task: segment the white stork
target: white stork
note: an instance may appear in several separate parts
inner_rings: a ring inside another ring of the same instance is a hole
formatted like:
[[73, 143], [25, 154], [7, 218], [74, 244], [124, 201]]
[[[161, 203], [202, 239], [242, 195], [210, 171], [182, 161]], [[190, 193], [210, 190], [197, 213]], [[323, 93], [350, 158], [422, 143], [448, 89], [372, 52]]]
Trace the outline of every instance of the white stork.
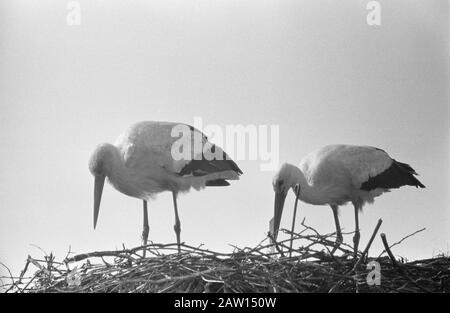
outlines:
[[[191, 187], [198, 190], [208, 186], [229, 186], [228, 180], [237, 180], [242, 172], [233, 160], [219, 147], [209, 143], [206, 136], [192, 126], [168, 122], [159, 122], [147, 121], [137, 123], [133, 125], [119, 136], [114, 145], [108, 143], [100, 144], [95, 150], [90, 159], [89, 166], [90, 172], [95, 176], [94, 199], [94, 230], [96, 226], [105, 176], [115, 189], [126, 195], [143, 200], [143, 228], [142, 237], [145, 246], [147, 242], [149, 230], [148, 222], [147, 201], [156, 194], [165, 191], [172, 192], [175, 215], [175, 223], [174, 228], [177, 238], [178, 250], [180, 250], [180, 224], [177, 206], [177, 193], [189, 191]], [[187, 129], [187, 133], [191, 136], [192, 148], [189, 159], [174, 158], [172, 154], [172, 146], [181, 137], [172, 135], [173, 128], [181, 125]], [[204, 148], [208, 145], [211, 153], [220, 158], [206, 158]], [[194, 150], [194, 138], [199, 138], [202, 144], [200, 150]]]
[[426, 187], [413, 175], [418, 175], [410, 165], [393, 160], [385, 151], [374, 147], [349, 145], [328, 145], [306, 156], [300, 163], [299, 167], [287, 163], [283, 164], [273, 179], [273, 187], [275, 194], [274, 213], [272, 235], [276, 241], [285, 199], [289, 189], [295, 190], [295, 185], [300, 187], [299, 199], [307, 203], [315, 205], [329, 205], [332, 209], [334, 217], [337, 237], [335, 246], [332, 253], [338, 248], [343, 239], [338, 216], [338, 206], [343, 205], [348, 202], [352, 202], [355, 214], [354, 254], [357, 254], [360, 237], [358, 215], [365, 203], [374, 203], [374, 198], [391, 189], [407, 185], [423, 188]]

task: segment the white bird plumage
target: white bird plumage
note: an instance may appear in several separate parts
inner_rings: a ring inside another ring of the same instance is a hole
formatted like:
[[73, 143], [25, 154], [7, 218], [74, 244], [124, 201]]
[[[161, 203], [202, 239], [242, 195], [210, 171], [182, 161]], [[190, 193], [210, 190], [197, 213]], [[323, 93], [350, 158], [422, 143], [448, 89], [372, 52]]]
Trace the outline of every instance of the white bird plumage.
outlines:
[[[198, 190], [208, 186], [226, 186], [230, 184], [226, 180], [237, 180], [242, 173], [236, 163], [230, 159], [222, 149], [209, 142], [204, 134], [189, 125], [169, 122], [159, 122], [147, 121], [134, 124], [121, 134], [113, 145], [108, 143], [102, 144], [97, 147], [90, 158], [89, 169], [95, 177], [94, 206], [94, 229], [96, 226], [102, 192], [105, 176], [118, 191], [129, 196], [144, 200], [144, 229], [143, 234], [144, 244], [146, 244], [148, 233], [147, 210], [147, 201], [156, 194], [165, 191], [172, 191], [175, 211], [175, 229], [178, 245], [180, 228], [176, 199], [179, 192], [187, 192], [191, 188]], [[190, 159], [177, 159], [172, 156], [172, 148], [175, 142], [180, 139], [180, 136], [172, 136], [173, 128], [181, 126], [185, 126], [192, 140]], [[214, 150], [214, 155], [221, 155], [222, 159], [207, 160], [203, 155], [205, 144]], [[199, 151], [194, 148], [194, 138], [200, 138], [203, 148]]]
[[272, 180], [275, 193], [275, 202], [272, 235], [276, 239], [284, 203], [288, 190], [298, 185], [300, 189], [299, 199], [307, 203], [318, 205], [330, 205], [334, 215], [337, 233], [336, 250], [342, 240], [338, 216], [338, 206], [352, 201], [355, 209], [355, 233], [354, 242], [356, 254], [359, 238], [358, 213], [366, 203], [372, 203], [376, 197], [393, 188], [398, 188], [405, 185], [409, 185], [424, 188], [423, 184], [413, 176], [418, 174], [407, 164], [399, 162], [393, 159], [383, 150], [368, 146], [342, 145], [328, 145], [304, 157], [300, 163], [299, 167], [287, 163], [283, 164]]

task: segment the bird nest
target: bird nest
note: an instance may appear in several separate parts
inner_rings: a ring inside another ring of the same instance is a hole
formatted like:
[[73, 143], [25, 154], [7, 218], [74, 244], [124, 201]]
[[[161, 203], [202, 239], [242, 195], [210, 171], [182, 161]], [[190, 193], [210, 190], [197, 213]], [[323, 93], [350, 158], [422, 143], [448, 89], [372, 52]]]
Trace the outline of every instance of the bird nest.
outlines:
[[[6, 292], [29, 292], [33, 293], [50, 292], [147, 292], [155, 293], [170, 292], [224, 293], [263, 292], [450, 292], [450, 257], [443, 256], [409, 262], [403, 259], [397, 260], [392, 253], [392, 248], [421, 230], [407, 236], [393, 245], [389, 245], [385, 235], [381, 234], [385, 250], [377, 257], [368, 257], [368, 252], [381, 224], [380, 219], [367, 246], [355, 256], [352, 247], [343, 243], [335, 253], [331, 254], [336, 237], [334, 233], [322, 235], [312, 228], [302, 223], [302, 231], [294, 233], [282, 229], [291, 238], [275, 243], [269, 237], [253, 248], [242, 248], [234, 247], [233, 253], [222, 253], [182, 244], [179, 254], [177, 244], [151, 244], [134, 248], [114, 251], [101, 251], [76, 255], [69, 253], [63, 261], [57, 261], [53, 254], [45, 255], [43, 259], [38, 259], [28, 256], [25, 266], [19, 276], [2, 277], [3, 281], [9, 279], [10, 283], [4, 285]], [[145, 249], [147, 256], [142, 257]]]

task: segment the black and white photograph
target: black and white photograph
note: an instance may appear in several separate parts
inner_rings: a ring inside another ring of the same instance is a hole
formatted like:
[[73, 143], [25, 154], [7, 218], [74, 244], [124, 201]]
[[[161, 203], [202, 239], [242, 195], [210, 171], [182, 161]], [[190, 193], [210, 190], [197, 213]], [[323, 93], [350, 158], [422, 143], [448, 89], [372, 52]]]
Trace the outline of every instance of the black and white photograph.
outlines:
[[450, 275], [449, 14], [449, 0], [107, 0], [1, 0], [0, 13], [0, 293], [144, 293], [156, 301], [166, 293], [162, 309], [183, 312], [246, 310], [274, 311], [286, 305], [286, 294], [315, 293], [450, 293]]

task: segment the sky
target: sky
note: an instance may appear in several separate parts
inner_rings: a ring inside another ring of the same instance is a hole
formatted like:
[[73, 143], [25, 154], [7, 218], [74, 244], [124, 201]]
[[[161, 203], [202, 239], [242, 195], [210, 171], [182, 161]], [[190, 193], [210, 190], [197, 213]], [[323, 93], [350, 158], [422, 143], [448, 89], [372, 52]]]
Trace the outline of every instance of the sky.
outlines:
[[[391, 243], [425, 226], [427, 230], [396, 247], [393, 253], [411, 259], [428, 257], [449, 251], [449, 104], [448, 1], [422, 1], [410, 0], [380, 1], [380, 25], [367, 25], [368, 1], [356, 0], [339, 1], [240, 0], [78, 1], [81, 16], [80, 25], [68, 25], [68, 1], [39, 1], [5, 0], [0, 4], [0, 261], [18, 275], [28, 255], [43, 257], [40, 248], [62, 260], [69, 250], [78, 253], [138, 246], [142, 229], [142, 201], [128, 197], [105, 185], [97, 230], [92, 228], [93, 178], [88, 169], [88, 158], [98, 143], [114, 141], [122, 131], [135, 122], [144, 120], [171, 121], [193, 124], [195, 117], [211, 125], [279, 125], [279, 161], [297, 164], [305, 154], [327, 144], [340, 143], [370, 145], [385, 149], [393, 158], [412, 165], [427, 188], [422, 190], [406, 187], [376, 198], [375, 204], [366, 206], [360, 218], [361, 246], [365, 246], [379, 218], [384, 219], [381, 229]], [[181, 195], [178, 201], [183, 241], [218, 251], [231, 251], [231, 245], [254, 246], [264, 239], [273, 211], [272, 171], [261, 171], [261, 160], [236, 160], [245, 174], [228, 188], [212, 188]], [[160, 243], [175, 242], [171, 193], [163, 193], [149, 203], [150, 240]], [[335, 231], [332, 212], [328, 206], [314, 206], [301, 203], [297, 214], [299, 222], [306, 216], [306, 223], [323, 233]], [[348, 205], [341, 208], [341, 225], [346, 232], [354, 229], [353, 208]], [[281, 228], [290, 228], [294, 199], [291, 193], [286, 202]], [[371, 254], [378, 254], [383, 246], [378, 238], [372, 246]], [[351, 234], [343, 238], [351, 244]]]

